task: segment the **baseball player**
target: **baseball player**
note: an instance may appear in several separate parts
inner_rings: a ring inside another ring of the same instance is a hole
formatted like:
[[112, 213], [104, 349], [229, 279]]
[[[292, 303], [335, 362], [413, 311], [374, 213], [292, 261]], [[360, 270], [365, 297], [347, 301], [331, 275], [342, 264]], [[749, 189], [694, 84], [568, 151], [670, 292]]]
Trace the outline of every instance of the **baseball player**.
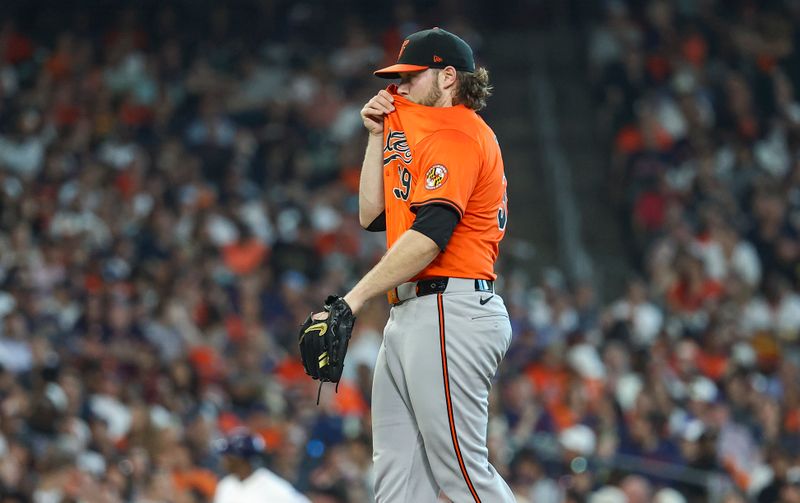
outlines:
[[217, 447], [223, 457], [223, 469], [230, 474], [222, 479], [217, 486], [214, 497], [214, 503], [259, 503], [267, 501], [274, 503], [310, 503], [309, 499], [301, 494], [288, 482], [261, 465], [262, 457], [264, 453], [264, 444], [262, 439], [245, 431], [236, 431], [221, 441]]
[[[435, 27], [409, 36], [403, 43], [396, 64], [375, 72], [376, 76], [400, 81], [379, 92], [360, 111], [369, 137], [360, 178], [359, 213], [361, 225], [370, 231], [386, 231], [388, 252], [343, 299], [329, 298], [326, 311], [356, 315], [368, 299], [387, 292], [392, 308], [375, 369], [372, 404], [376, 502], [435, 502], [441, 490], [453, 502], [514, 502], [511, 490], [489, 462], [486, 440], [490, 383], [510, 342], [511, 328], [504, 303], [494, 290], [494, 265], [507, 223], [506, 177], [496, 135], [475, 112], [483, 107], [490, 91], [487, 71], [475, 67], [471, 47], [458, 36]], [[317, 313], [306, 323], [304, 333], [323, 335], [331, 331], [325, 322], [309, 325], [315, 320], [329, 319], [327, 313]], [[329, 355], [320, 354], [320, 367], [328, 368]]]

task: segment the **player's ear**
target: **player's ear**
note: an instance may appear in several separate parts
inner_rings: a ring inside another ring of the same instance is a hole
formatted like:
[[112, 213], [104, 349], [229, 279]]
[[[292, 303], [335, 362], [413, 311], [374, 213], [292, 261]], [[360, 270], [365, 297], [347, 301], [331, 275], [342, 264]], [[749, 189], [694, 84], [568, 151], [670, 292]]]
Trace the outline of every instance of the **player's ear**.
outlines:
[[451, 88], [456, 85], [457, 77], [457, 73], [456, 69], [452, 66], [448, 66], [439, 71], [439, 81], [441, 89], [447, 89]]

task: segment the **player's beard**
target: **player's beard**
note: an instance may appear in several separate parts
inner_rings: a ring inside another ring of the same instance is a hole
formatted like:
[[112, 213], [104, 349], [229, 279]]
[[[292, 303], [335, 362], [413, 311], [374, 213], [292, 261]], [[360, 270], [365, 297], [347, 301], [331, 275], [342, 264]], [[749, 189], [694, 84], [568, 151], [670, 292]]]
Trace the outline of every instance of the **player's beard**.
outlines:
[[438, 85], [438, 82], [434, 79], [428, 92], [418, 103], [425, 106], [436, 106], [440, 101], [443, 93], [442, 92]]

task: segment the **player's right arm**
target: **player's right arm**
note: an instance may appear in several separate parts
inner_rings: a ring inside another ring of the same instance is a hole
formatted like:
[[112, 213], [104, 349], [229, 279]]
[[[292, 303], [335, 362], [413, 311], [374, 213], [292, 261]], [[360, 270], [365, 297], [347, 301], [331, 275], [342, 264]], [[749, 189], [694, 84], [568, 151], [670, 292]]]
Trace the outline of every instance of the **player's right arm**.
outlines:
[[385, 209], [383, 178], [383, 135], [384, 121], [386, 114], [394, 111], [393, 98], [386, 90], [381, 90], [378, 94], [368, 101], [361, 110], [361, 116], [365, 127], [369, 133], [369, 137], [361, 172], [359, 190], [359, 220], [362, 227], [366, 229], [381, 216]]

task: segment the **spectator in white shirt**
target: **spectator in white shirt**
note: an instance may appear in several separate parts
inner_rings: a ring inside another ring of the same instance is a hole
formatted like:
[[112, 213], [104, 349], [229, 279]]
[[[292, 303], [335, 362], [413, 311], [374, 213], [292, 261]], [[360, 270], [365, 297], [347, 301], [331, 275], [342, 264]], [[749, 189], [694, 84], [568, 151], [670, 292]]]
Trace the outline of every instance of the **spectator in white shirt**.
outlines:
[[223, 468], [229, 474], [222, 479], [217, 486], [213, 503], [310, 503], [310, 500], [297, 491], [291, 484], [266, 468], [259, 465], [263, 457], [265, 445], [262, 438], [243, 431], [238, 431], [221, 441], [220, 451], [223, 455]]
[[635, 342], [638, 346], [647, 347], [652, 344], [662, 329], [663, 315], [660, 309], [648, 300], [647, 287], [643, 280], [636, 279], [629, 281], [626, 295], [611, 306], [610, 313], [612, 320], [628, 323]]
[[800, 337], [800, 296], [792, 291], [788, 280], [780, 275], [774, 274], [767, 278], [765, 285], [765, 294], [752, 299], [741, 314], [741, 323], [745, 330], [751, 333], [764, 330], [776, 332], [783, 339], [789, 341], [797, 341]]
[[753, 245], [747, 241], [742, 239], [736, 229], [731, 225], [725, 222], [717, 222], [711, 230], [711, 239], [704, 242], [699, 241], [695, 243], [702, 258], [708, 275], [715, 280], [722, 280], [732, 274], [736, 274], [751, 288], [757, 288], [761, 280], [762, 269], [758, 255]]

